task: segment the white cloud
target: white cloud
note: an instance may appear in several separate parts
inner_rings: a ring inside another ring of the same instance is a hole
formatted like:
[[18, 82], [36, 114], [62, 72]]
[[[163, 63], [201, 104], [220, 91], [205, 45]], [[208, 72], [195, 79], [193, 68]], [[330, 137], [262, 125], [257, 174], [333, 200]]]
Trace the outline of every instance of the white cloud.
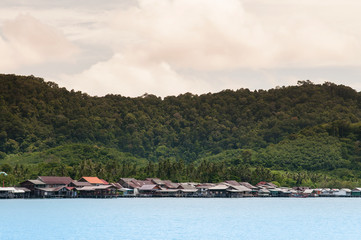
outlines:
[[164, 62], [152, 63], [138, 62], [116, 53], [110, 60], [98, 63], [94, 65], [80, 74], [70, 76], [65, 74], [62, 78], [61, 83], [74, 89], [81, 90], [93, 95], [105, 95], [109, 93], [116, 93], [134, 97], [143, 95], [145, 93], [155, 93], [160, 96], [173, 95], [177, 95], [182, 92], [186, 92], [191, 89], [198, 92], [205, 88], [208, 88], [207, 84], [195, 78], [187, 78], [180, 75], [172, 69], [170, 65]]
[[0, 30], [3, 36], [2, 38], [0, 35], [0, 49], [3, 57], [0, 60], [0, 71], [11, 71], [25, 65], [33, 65], [46, 62], [70, 60], [78, 51], [75, 45], [69, 42], [62, 34], [51, 27], [42, 23], [30, 15], [19, 15], [16, 19], [4, 22]]
[[[259, 70], [268, 80], [272, 74], [267, 73], [267, 69], [298, 68], [329, 66], [359, 65], [361, 49], [358, 43], [358, 38], [354, 35], [340, 31], [327, 24], [313, 15], [308, 15], [303, 12], [294, 15], [270, 16], [266, 19], [255, 12], [250, 11], [238, 0], [221, 1], [217, 0], [174, 0], [170, 1], [146, 0], [138, 0], [138, 5], [125, 9], [117, 10], [111, 13], [108, 21], [104, 21], [106, 28], [94, 35], [91, 41], [99, 41], [104, 44], [108, 43], [114, 53], [114, 57], [108, 60], [97, 63], [84, 72], [71, 77], [73, 84], [77, 83], [78, 89], [83, 89], [91, 93], [117, 92], [126, 95], [140, 95], [145, 92], [155, 93], [160, 95], [169, 94], [176, 94], [187, 91], [198, 92], [205, 92], [214, 90], [207, 79], [198, 79], [198, 84], [191, 84], [192, 78], [181, 74], [182, 70], [187, 70], [205, 72], [225, 72], [237, 69], [248, 69]], [[224, 87], [237, 85], [229, 82]], [[224, 78], [219, 81], [227, 82]]]
[[[122, 2], [111, 0], [105, 6], [96, 0], [92, 0], [90, 4], [83, 0], [74, 5], [68, 0], [61, 3], [50, 3], [44, 0], [35, 0], [36, 6], [16, 0], [0, 2], [0, 50], [6, 61], [0, 60], [0, 70], [7, 71], [26, 72], [53, 80], [66, 87], [87, 92], [96, 95], [103, 95], [107, 93], [118, 93], [128, 96], [138, 96], [146, 92], [164, 96], [170, 94], [177, 94], [189, 91], [196, 93], [221, 90], [225, 88], [269, 88], [299, 79], [312, 79], [312, 75], [306, 74], [312, 69], [324, 69], [313, 76], [318, 79], [326, 79], [330, 76], [325, 69], [334, 68], [357, 67], [361, 66], [361, 47], [359, 43], [361, 36], [361, 17], [359, 13], [361, 5], [358, 1], [324, 0], [316, 1], [276, 0], [272, 1], [260, 0], [142, 0]], [[9, 21], [20, 13], [28, 13]], [[73, 57], [77, 49], [81, 49], [78, 56]], [[289, 69], [298, 74], [293, 74], [284, 70]], [[73, 60], [77, 64], [70, 65], [69, 60]]]
[[331, 26], [325, 24], [314, 16], [304, 15], [294, 17], [286, 15], [281, 25], [276, 26], [271, 22], [260, 21], [258, 15], [247, 11], [239, 0], [220, 1], [216, 0], [175, 0], [171, 1], [139, 0], [139, 6], [122, 11], [116, 12], [116, 16], [111, 23], [114, 32], [131, 34], [133, 38], [127, 45], [128, 50], [142, 58], [151, 61], [165, 61], [178, 68], [188, 68], [202, 70], [223, 70], [239, 68], [267, 68], [296, 66], [301, 67], [311, 67], [329, 65], [343, 65], [353, 63], [360, 64], [359, 56], [361, 49], [355, 36], [338, 31]]

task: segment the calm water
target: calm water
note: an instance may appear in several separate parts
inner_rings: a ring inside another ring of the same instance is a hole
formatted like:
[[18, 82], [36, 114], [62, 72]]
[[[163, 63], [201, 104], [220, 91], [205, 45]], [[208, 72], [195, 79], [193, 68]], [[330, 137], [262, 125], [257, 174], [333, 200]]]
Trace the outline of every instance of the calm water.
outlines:
[[315, 239], [361, 239], [361, 199], [338, 199], [334, 198], [296, 199], [269, 198], [265, 199], [181, 199], [162, 198], [164, 199], [65, 199], [43, 200], [0, 200], [0, 239], [124, 239], [128, 240], [137, 239], [180, 239], [184, 240], [199, 239], [211, 240], [216, 239]]

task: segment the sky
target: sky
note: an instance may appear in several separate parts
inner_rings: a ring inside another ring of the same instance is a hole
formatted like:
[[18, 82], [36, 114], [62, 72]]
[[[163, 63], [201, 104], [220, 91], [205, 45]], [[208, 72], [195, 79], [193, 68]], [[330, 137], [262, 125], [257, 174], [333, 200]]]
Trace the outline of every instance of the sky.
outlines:
[[56, 82], [59, 86], [84, 92], [94, 96], [103, 96], [107, 94], [120, 94], [124, 96], [136, 97], [147, 93], [163, 97], [189, 92], [196, 94], [221, 91], [225, 89], [269, 89], [281, 86], [296, 85], [298, 80], [310, 80], [315, 83], [331, 82], [346, 85], [361, 92], [361, 7], [361, 1], [352, 0], [175, 0], [57, 0], [0, 0], [0, 73], [32, 75]]

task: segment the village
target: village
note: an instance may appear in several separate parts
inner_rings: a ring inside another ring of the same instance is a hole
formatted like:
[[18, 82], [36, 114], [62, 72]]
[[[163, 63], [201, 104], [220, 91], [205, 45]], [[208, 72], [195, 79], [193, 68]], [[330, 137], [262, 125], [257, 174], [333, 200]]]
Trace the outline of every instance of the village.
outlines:
[[349, 189], [345, 188], [339, 189], [324, 188], [320, 189], [313, 189], [306, 187], [281, 187], [269, 182], [259, 182], [254, 186], [247, 182], [239, 182], [230, 180], [219, 183], [195, 183], [191, 182], [179, 183], [175, 183], [169, 180], [162, 180], [158, 178], [148, 178], [144, 180], [138, 180], [134, 178], [120, 178], [118, 182], [114, 183], [110, 183], [97, 177], [83, 177], [77, 181], [69, 177], [49, 176], [40, 176], [36, 179], [32, 179], [24, 181], [17, 187], [0, 187], [0, 198], [6, 199], [13, 198], [106, 198], [129, 197], [177, 197], [200, 198], [232, 198], [255, 197], [298, 197], [302, 198], [309, 197], [361, 197], [361, 188]]

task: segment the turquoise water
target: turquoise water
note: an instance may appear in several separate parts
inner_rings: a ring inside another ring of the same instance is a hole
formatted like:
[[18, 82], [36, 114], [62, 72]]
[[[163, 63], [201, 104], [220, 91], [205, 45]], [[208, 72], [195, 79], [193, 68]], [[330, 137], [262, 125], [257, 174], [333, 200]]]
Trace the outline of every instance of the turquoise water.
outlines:
[[156, 239], [188, 240], [195, 239], [216, 240], [225, 239], [325, 239], [361, 239], [361, 199], [339, 198], [289, 199], [285, 198], [223, 199], [179, 199], [171, 198], [153, 199], [135, 198], [137, 199], [71, 199], [29, 200], [0, 200], [0, 239], [143, 239], [147, 240]]

